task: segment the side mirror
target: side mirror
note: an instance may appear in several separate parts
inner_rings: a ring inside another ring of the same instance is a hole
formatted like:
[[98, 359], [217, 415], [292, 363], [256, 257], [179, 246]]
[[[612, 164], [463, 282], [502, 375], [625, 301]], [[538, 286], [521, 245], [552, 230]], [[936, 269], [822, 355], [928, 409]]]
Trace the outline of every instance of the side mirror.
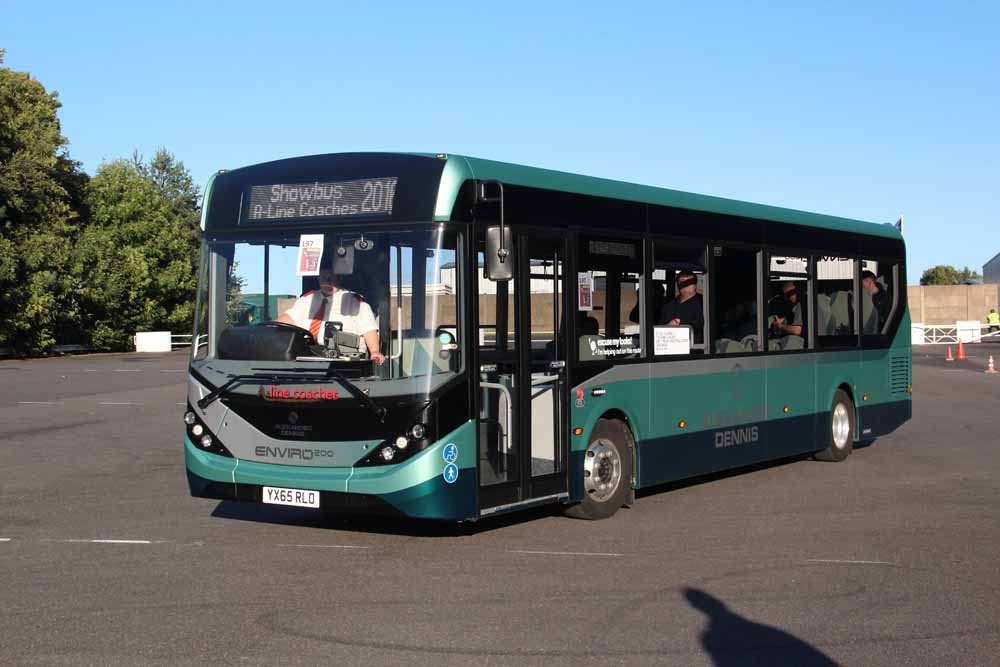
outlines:
[[485, 269], [487, 279], [498, 282], [505, 282], [513, 279], [514, 258], [509, 249], [512, 248], [512, 239], [511, 228], [504, 226], [491, 226], [486, 229], [486, 247], [485, 258], [486, 264]]
[[513, 277], [513, 269], [514, 259], [511, 251], [512, 243], [512, 236], [510, 230], [505, 224], [503, 186], [498, 180], [480, 181], [477, 196], [479, 203], [498, 203], [498, 218], [499, 226], [488, 227], [486, 231], [486, 277], [490, 280], [498, 282], [503, 281], [510, 281]]

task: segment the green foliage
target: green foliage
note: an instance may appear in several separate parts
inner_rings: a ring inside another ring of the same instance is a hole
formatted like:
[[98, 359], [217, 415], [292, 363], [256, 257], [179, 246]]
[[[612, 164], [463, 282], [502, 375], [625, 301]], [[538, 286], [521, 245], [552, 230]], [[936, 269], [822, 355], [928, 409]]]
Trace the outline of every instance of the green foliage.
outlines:
[[28, 74], [0, 67], [0, 346], [9, 346], [24, 354], [40, 353], [52, 345], [61, 332], [70, 328], [76, 311], [66, 295], [74, 282], [66, 270], [71, 257], [74, 238], [84, 212], [82, 193], [87, 179], [77, 163], [69, 159], [57, 115], [60, 104], [56, 93], [50, 93]]
[[[139, 155], [102, 165], [93, 180], [81, 171], [79, 164], [69, 158], [57, 114], [60, 104], [56, 93], [50, 93], [28, 74], [0, 67], [0, 347], [10, 347], [22, 355], [43, 354], [57, 343], [89, 343], [102, 350], [127, 350], [134, 332], [155, 329], [187, 332], [192, 322], [199, 238], [199, 194], [186, 167], [162, 147], [147, 163]], [[0, 65], [5, 54], [0, 48]]]
[[982, 275], [966, 266], [961, 271], [950, 265], [938, 265], [924, 271], [920, 280], [920, 285], [954, 285], [963, 284], [966, 280], [981, 279]]
[[89, 184], [88, 193], [91, 221], [80, 236], [76, 269], [81, 278], [77, 289], [82, 309], [82, 325], [92, 332], [92, 344], [98, 349], [127, 349], [130, 337], [137, 331], [160, 330], [184, 331], [190, 328], [193, 317], [199, 238], [198, 194], [186, 169], [168, 152], [162, 149], [146, 164], [139, 157], [102, 164]]

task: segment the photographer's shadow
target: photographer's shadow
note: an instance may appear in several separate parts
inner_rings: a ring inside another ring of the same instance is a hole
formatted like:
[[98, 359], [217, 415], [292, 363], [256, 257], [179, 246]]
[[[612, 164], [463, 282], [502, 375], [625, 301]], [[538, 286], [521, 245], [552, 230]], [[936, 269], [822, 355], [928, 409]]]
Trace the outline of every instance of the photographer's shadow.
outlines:
[[751, 621], [731, 611], [722, 601], [703, 591], [691, 588], [684, 588], [684, 596], [691, 605], [708, 616], [708, 625], [700, 637], [703, 648], [711, 657], [716, 667], [759, 665], [834, 666], [838, 663], [813, 646], [783, 630]]

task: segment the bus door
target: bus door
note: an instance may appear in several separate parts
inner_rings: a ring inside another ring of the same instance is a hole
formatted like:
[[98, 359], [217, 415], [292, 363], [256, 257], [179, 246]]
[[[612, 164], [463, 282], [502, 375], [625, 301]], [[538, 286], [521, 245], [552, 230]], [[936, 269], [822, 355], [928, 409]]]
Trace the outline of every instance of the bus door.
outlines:
[[513, 260], [516, 264], [514, 279], [507, 282], [490, 282], [477, 270], [479, 301], [479, 463], [480, 507], [483, 515], [510, 505], [558, 497], [566, 494], [566, 436], [565, 335], [561, 330], [565, 317], [565, 240], [556, 236], [517, 233]]

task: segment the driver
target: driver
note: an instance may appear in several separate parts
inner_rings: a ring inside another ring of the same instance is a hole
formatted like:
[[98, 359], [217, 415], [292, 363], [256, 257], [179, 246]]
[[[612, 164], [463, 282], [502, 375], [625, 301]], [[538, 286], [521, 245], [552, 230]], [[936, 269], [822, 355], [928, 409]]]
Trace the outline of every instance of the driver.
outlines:
[[292, 306], [278, 317], [277, 321], [309, 330], [318, 344], [324, 344], [325, 332], [325, 321], [341, 322], [344, 332], [359, 335], [364, 342], [361, 351], [368, 350], [373, 361], [380, 365], [384, 364], [384, 356], [380, 351], [378, 327], [371, 308], [359, 294], [341, 288], [340, 281], [332, 269], [322, 268], [319, 275], [320, 291], [310, 291], [298, 298]]

